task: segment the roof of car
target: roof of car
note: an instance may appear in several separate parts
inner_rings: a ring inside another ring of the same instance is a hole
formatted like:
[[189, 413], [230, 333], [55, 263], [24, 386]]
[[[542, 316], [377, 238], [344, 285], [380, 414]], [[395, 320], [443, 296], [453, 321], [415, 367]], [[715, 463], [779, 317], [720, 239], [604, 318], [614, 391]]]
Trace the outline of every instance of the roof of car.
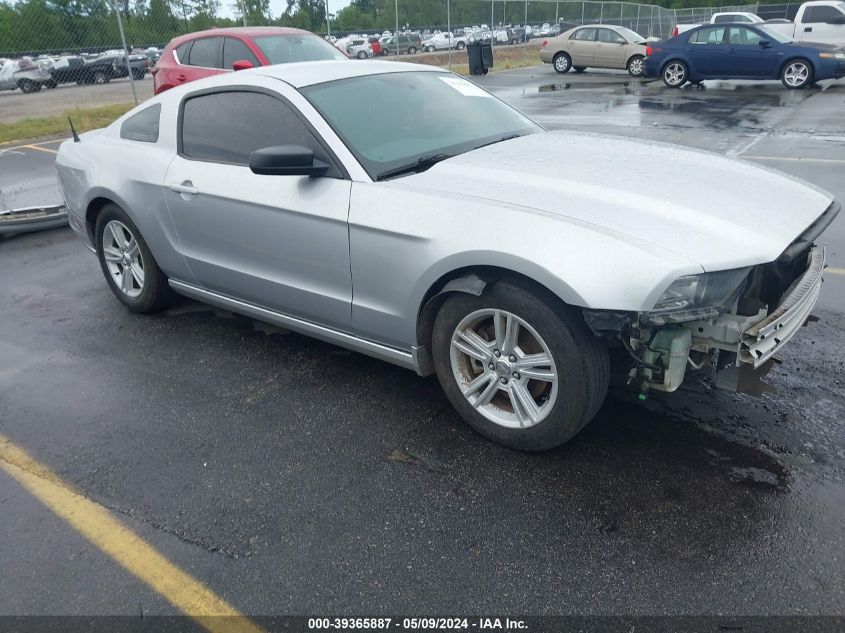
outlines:
[[172, 39], [170, 45], [177, 45], [183, 42], [202, 37], [211, 36], [236, 35], [248, 37], [257, 37], [269, 35], [278, 35], [311, 34], [307, 31], [295, 28], [268, 26], [261, 27], [238, 27], [216, 28], [200, 31], [195, 31]]
[[241, 72], [249, 72], [279, 79], [297, 88], [343, 79], [371, 75], [404, 72], [446, 72], [442, 69], [431, 65], [400, 62], [372, 60], [366, 61], [336, 60], [338, 61], [324, 61], [302, 62], [264, 66]]

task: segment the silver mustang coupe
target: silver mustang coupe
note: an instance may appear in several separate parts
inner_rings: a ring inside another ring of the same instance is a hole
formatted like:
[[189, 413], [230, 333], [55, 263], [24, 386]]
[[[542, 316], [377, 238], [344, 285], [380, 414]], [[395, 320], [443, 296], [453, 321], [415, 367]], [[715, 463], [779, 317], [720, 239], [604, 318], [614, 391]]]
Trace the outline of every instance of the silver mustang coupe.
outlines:
[[820, 292], [825, 255], [814, 243], [840, 209], [829, 194], [768, 170], [708, 153], [596, 135], [550, 133], [473, 83], [437, 68], [402, 63], [325, 61], [258, 68], [192, 82], [146, 101], [108, 127], [62, 143], [56, 165], [74, 231], [97, 256], [109, 288], [130, 311], [149, 312], [166, 306], [173, 292], [356, 350], [437, 378], [456, 409], [480, 434], [523, 451], [548, 449], [566, 442], [596, 415], [611, 384], [623, 386], [642, 399], [650, 390], [675, 391], [689, 370], [714, 369], [722, 386], [739, 390], [765, 370], [775, 354], [809, 318]]

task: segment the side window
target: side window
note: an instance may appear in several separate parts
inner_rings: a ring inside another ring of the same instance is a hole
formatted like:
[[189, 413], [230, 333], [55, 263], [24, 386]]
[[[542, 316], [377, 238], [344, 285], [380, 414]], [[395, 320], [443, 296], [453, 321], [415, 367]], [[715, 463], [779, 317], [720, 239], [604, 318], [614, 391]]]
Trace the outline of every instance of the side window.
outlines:
[[580, 29], [576, 31], [569, 38], [580, 41], [594, 41], [596, 36], [596, 28], [586, 28], [584, 29]]
[[[277, 98], [263, 93], [243, 91], [228, 91], [190, 97], [184, 102], [181, 120], [181, 153], [188, 158], [206, 161], [239, 165], [248, 165], [250, 155], [253, 151], [267, 147], [290, 144], [304, 146], [314, 151], [316, 158], [334, 166], [333, 161], [305, 124], [287, 104]], [[326, 175], [340, 178], [337, 168], [333, 166]]]
[[232, 69], [234, 63], [242, 60], [246, 60], [252, 63], [257, 68], [260, 64], [247, 45], [241, 40], [230, 37], [225, 37], [223, 47], [223, 60], [222, 67], [225, 69]]
[[702, 29], [693, 33], [688, 40], [690, 44], [721, 45], [723, 42], [725, 27], [719, 27], [717, 28], [708, 28]]
[[755, 46], [759, 45], [759, 42], [764, 39], [762, 36], [757, 34], [756, 32], [744, 27], [730, 27], [728, 38], [730, 44], [748, 46]]
[[619, 34], [614, 31], [610, 29], [600, 28], [598, 31], [598, 41], [605, 43], [623, 43], [626, 41]]
[[186, 64], [191, 46], [193, 43], [193, 41], [188, 41], [178, 46], [174, 51], [174, 53], [179, 63]]
[[154, 143], [158, 142], [159, 132], [159, 125], [161, 109], [161, 104], [156, 104], [147, 108], [127, 119], [121, 124], [120, 135], [123, 139], [143, 142]]
[[198, 39], [194, 41], [189, 53], [187, 62], [182, 62], [193, 66], [197, 66], [211, 68], [217, 68], [219, 61], [220, 46], [222, 38], [218, 37], [210, 37]]
[[828, 6], [815, 6], [807, 8], [803, 21], [805, 23], [826, 23], [831, 20], [838, 18], [842, 18], [843, 14], [834, 7]]

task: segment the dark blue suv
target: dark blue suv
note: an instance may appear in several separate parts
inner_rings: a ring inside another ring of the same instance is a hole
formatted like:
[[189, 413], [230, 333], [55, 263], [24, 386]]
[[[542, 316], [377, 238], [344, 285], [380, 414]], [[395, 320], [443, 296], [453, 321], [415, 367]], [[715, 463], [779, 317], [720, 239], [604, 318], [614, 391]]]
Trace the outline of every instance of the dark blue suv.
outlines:
[[819, 80], [845, 77], [845, 49], [828, 44], [814, 43], [798, 43], [766, 25], [732, 24], [717, 24], [698, 27], [665, 41], [654, 43], [648, 47], [644, 74], [648, 77], [661, 77], [668, 87], [679, 88], [687, 82], [698, 83], [707, 79], [758, 79], [765, 80], [780, 79], [786, 88], [797, 89]]

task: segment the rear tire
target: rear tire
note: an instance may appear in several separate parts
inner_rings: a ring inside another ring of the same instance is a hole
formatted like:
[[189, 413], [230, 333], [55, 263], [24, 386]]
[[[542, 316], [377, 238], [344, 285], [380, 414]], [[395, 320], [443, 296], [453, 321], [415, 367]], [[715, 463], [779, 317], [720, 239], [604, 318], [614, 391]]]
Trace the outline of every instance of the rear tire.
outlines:
[[407, 53], [410, 55], [416, 54], [417, 50], [417, 48], [413, 46], [412, 46], [407, 49]]
[[571, 58], [567, 53], [563, 52], [559, 52], [554, 56], [552, 64], [556, 72], [563, 74], [569, 71], [572, 66]]
[[132, 312], [144, 313], [158, 311], [168, 306], [173, 298], [173, 293], [168, 284], [167, 278], [158, 266], [152, 254], [137, 227], [122, 208], [110, 202], [103, 207], [97, 219], [95, 230], [97, 257], [109, 287], [118, 299]]
[[105, 84], [109, 82], [109, 78], [106, 73], [101, 71], [96, 71], [92, 77], [92, 81], [94, 84], [101, 85]]
[[464, 50], [466, 45], [465, 44], [463, 41], [459, 41], [457, 44], [457, 49], [460, 50]]
[[[588, 330], [580, 314], [561, 304], [554, 298], [515, 281], [502, 280], [487, 286], [480, 297], [457, 292], [447, 298], [435, 318], [432, 346], [435, 369], [443, 390], [460, 415], [480, 434], [507, 447], [528, 451], [548, 450], [561, 445], [578, 433], [597, 413], [606, 396], [609, 379], [609, 360], [606, 346]], [[476, 350], [485, 349], [480, 358], [472, 358], [454, 344], [468, 346], [459, 332], [477, 335], [482, 347], [468, 347]], [[507, 322], [519, 323], [516, 345], [506, 343]], [[497, 332], [495, 318], [501, 323]], [[543, 355], [549, 362], [538, 360]]]
[[21, 91], [26, 94], [29, 94], [34, 92], [38, 89], [38, 85], [34, 82], [27, 79], [25, 79], [18, 82], [18, 86]]
[[661, 74], [664, 84], [670, 88], [680, 88], [688, 79], [688, 69], [685, 63], [679, 60], [672, 60], [665, 65]]
[[787, 62], [784, 66], [781, 72], [781, 80], [783, 85], [788, 89], [801, 89], [811, 84], [813, 80], [813, 68], [811, 63], [804, 59], [794, 59]]
[[366, 59], [367, 57], [367, 55], [365, 51], [359, 51], [359, 52], [357, 55], [358, 59]]

